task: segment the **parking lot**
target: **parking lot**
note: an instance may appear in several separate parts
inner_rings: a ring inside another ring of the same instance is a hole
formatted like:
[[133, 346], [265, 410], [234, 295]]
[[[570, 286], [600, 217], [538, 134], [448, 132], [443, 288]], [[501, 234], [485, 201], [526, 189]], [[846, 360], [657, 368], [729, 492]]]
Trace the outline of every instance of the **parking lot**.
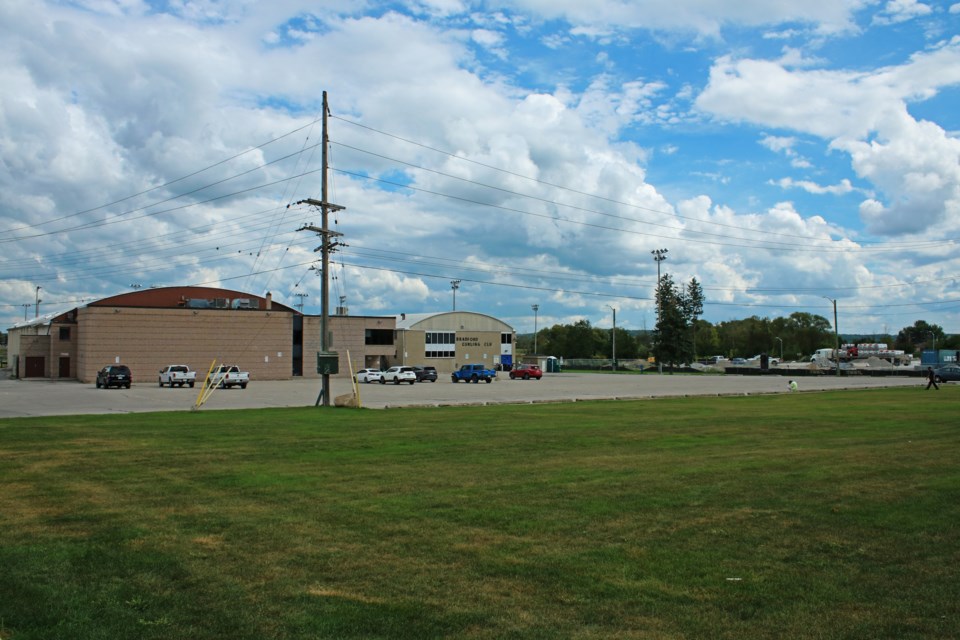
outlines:
[[[504, 376], [489, 384], [452, 383], [445, 377], [434, 383], [400, 384], [359, 384], [361, 407], [376, 409], [422, 406], [472, 405], [630, 399], [687, 396], [749, 395], [787, 392], [787, 376], [689, 375], [620, 375], [581, 373], [545, 374], [541, 381], [512, 381]], [[154, 411], [190, 411], [197, 399], [199, 389], [159, 387], [155, 384], [139, 383], [128, 389], [96, 389], [94, 385], [67, 381], [23, 380], [0, 380], [0, 418], [53, 415], [126, 413]], [[313, 406], [319, 394], [321, 381], [298, 379], [286, 381], [252, 381], [245, 391], [238, 388], [214, 391], [201, 410]], [[800, 393], [826, 390], [908, 386], [922, 390], [925, 382], [917, 377], [894, 377], [876, 378], [865, 376], [838, 377], [824, 376], [797, 378]], [[331, 384], [333, 397], [352, 392], [349, 379], [332, 378]]]

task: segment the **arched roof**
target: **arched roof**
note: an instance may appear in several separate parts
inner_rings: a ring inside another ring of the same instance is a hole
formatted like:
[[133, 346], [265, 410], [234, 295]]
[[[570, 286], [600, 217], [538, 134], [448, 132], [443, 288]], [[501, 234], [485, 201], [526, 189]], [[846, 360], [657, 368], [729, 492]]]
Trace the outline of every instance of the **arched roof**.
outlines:
[[401, 330], [422, 330], [453, 331], [462, 329], [471, 330], [513, 332], [513, 327], [502, 321], [490, 315], [467, 311], [451, 311], [447, 312], [412, 314], [401, 314], [396, 316], [396, 329]]
[[297, 313], [295, 309], [271, 300], [269, 292], [266, 297], [234, 290], [219, 288], [192, 286], [175, 286], [142, 289], [111, 296], [86, 304], [90, 307], [108, 306], [121, 307], [158, 308], [179, 308], [195, 306], [201, 301], [211, 302], [205, 308], [237, 308], [266, 310], [269, 302], [271, 310]]

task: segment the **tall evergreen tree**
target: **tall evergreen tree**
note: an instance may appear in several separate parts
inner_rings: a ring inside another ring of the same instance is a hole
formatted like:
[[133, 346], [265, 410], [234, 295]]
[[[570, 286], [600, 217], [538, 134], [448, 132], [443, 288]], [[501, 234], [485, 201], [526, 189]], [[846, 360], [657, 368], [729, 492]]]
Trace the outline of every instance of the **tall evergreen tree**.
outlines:
[[702, 287], [694, 276], [686, 286], [682, 299], [683, 311], [687, 321], [691, 328], [692, 334], [691, 338], [692, 356], [692, 360], [697, 360], [696, 341], [696, 335], [697, 321], [699, 317], [703, 312], [704, 299]]
[[689, 329], [689, 324], [683, 292], [679, 291], [670, 274], [665, 274], [661, 278], [657, 293], [659, 315], [654, 337], [654, 349], [658, 362], [666, 363], [672, 365], [679, 364], [689, 360], [693, 352]]

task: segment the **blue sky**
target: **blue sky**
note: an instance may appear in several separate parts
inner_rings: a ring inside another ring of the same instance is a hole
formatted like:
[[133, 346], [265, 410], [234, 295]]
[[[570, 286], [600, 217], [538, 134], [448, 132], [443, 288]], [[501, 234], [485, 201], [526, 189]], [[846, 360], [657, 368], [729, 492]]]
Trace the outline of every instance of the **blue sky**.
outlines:
[[804, 2], [677, 0], [544, 0], [379, 2], [78, 0], [70, 2], [10, 0], [0, 7], [0, 323], [6, 327], [33, 315], [38, 285], [44, 314], [140, 286], [219, 285], [274, 297], [318, 314], [321, 288], [315, 269], [317, 238], [296, 230], [320, 215], [294, 202], [320, 196], [320, 104], [323, 90], [330, 99], [331, 200], [348, 208], [334, 219], [347, 244], [334, 258], [331, 306], [343, 296], [351, 313], [373, 315], [441, 311], [452, 307], [451, 279], [461, 279], [456, 306], [501, 317], [521, 332], [532, 331], [531, 304], [539, 305], [539, 326], [583, 320], [609, 327], [614, 306], [619, 327], [653, 328], [656, 269], [651, 250], [669, 249], [663, 268], [681, 283], [696, 277], [706, 289], [706, 320], [785, 316], [798, 310], [832, 317], [831, 298], [838, 301], [841, 333], [892, 333], [921, 319], [960, 333], [960, 3], [907, 0], [811, 0]]

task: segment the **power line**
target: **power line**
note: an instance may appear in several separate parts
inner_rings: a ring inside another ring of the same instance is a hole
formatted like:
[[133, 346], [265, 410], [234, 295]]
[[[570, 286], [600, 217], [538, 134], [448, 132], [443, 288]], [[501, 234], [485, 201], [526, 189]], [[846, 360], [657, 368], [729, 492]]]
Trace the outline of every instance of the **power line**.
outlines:
[[315, 124], [317, 119], [304, 125], [261, 144], [224, 159], [206, 167], [162, 184], [124, 197], [117, 200], [94, 207], [30, 225], [23, 225], [0, 231], [0, 233], [11, 233], [18, 230], [34, 228], [73, 217], [79, 216], [109, 207], [157, 190], [165, 188], [198, 175], [274, 143]]
[[[619, 205], [686, 220], [697, 223], [717, 226], [742, 231], [743, 227], [735, 225], [710, 221], [683, 215], [675, 212], [669, 212], [622, 201], [574, 189], [568, 186], [553, 183], [488, 164], [454, 153], [421, 143], [353, 121], [343, 117], [331, 116], [351, 125], [465, 162], [543, 185]], [[940, 241], [929, 241], [913, 243], [881, 243], [885, 246], [904, 248], [913, 248], [918, 247], [933, 248], [958, 242], [960, 238], [951, 238]], [[806, 241], [817, 240], [808, 236], [768, 231], [764, 230], [758, 232], [772, 236], [790, 237]], [[365, 153], [370, 152], [354, 148]]]

